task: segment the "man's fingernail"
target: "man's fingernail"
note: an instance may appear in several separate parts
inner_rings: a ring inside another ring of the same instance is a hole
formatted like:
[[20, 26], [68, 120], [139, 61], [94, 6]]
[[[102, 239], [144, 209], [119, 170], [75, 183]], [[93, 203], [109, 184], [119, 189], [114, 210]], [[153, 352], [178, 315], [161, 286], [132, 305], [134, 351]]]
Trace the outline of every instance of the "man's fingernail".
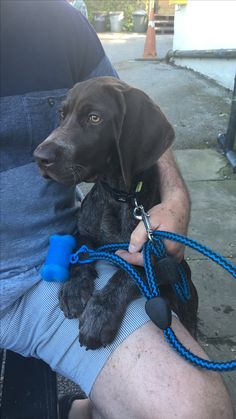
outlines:
[[129, 252], [132, 253], [136, 253], [138, 251], [137, 247], [131, 244], [130, 246], [129, 244]]
[[118, 250], [114, 253], [118, 255], [122, 255], [127, 251], [122, 250]]

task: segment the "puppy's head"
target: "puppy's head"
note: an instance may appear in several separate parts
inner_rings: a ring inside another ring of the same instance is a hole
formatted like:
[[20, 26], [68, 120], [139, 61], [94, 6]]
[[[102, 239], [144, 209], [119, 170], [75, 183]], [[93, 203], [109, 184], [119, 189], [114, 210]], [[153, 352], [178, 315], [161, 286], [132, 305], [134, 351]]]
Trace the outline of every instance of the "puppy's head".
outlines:
[[111, 77], [101, 77], [76, 84], [70, 91], [66, 100], [62, 105], [60, 126], [51, 133], [48, 138], [39, 145], [33, 154], [44, 176], [68, 185], [77, 184], [83, 181], [91, 182], [109, 176], [122, 176], [127, 187], [129, 190], [134, 176], [152, 166], [161, 155], [171, 144], [174, 138], [173, 129], [157, 105], [143, 92], [129, 86], [125, 83]]

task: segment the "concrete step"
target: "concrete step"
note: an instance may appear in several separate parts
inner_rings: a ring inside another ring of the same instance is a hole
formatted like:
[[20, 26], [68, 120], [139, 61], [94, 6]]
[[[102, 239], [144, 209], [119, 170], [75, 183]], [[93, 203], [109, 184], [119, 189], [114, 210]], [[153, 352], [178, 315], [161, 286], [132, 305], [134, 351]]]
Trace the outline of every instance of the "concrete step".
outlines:
[[155, 16], [154, 14], [155, 28], [155, 32], [161, 34], [173, 34], [174, 32], [174, 16], [165, 16], [156, 14]]

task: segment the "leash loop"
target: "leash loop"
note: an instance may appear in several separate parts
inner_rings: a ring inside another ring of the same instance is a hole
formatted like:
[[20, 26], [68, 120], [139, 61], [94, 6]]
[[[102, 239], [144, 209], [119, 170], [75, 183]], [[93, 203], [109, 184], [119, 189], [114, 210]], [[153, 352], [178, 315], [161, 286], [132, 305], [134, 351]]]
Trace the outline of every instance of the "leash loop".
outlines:
[[[89, 263], [93, 261], [93, 259], [86, 258], [87, 253], [88, 255], [91, 254], [92, 250], [87, 247], [86, 245], [82, 245], [77, 251], [70, 256], [70, 263], [73, 264], [77, 263], [82, 264], [84, 264]], [[82, 258], [81, 256], [82, 254]]]
[[[163, 239], [176, 241], [194, 249], [211, 259], [236, 278], [236, 266], [222, 256], [205, 246], [187, 237], [169, 232], [159, 230], [154, 232], [151, 230], [151, 238], [145, 244], [143, 248], [144, 266], [147, 283], [143, 279], [133, 265], [126, 262], [114, 253], [120, 249], [128, 250], [129, 243], [110, 244], [102, 246], [96, 250], [92, 250], [83, 245], [76, 253], [71, 255], [71, 263], [88, 263], [100, 260], [106, 260], [125, 270], [137, 284], [141, 292], [147, 299], [145, 307], [147, 313], [151, 319], [157, 326], [163, 330], [164, 337], [171, 347], [182, 357], [194, 366], [209, 370], [222, 372], [236, 370], [236, 360], [223, 362], [211, 361], [201, 358], [194, 354], [189, 350], [178, 340], [171, 327], [171, 311], [167, 301], [161, 295], [159, 287], [160, 264], [158, 270], [158, 263], [166, 259], [166, 267], [171, 267], [169, 258], [166, 254]], [[178, 265], [178, 272], [181, 280], [177, 282], [169, 280], [169, 283], [183, 303], [190, 298], [189, 283], [182, 265]], [[157, 260], [157, 271], [153, 268], [153, 259], [154, 255]], [[83, 254], [83, 259], [79, 256]]]

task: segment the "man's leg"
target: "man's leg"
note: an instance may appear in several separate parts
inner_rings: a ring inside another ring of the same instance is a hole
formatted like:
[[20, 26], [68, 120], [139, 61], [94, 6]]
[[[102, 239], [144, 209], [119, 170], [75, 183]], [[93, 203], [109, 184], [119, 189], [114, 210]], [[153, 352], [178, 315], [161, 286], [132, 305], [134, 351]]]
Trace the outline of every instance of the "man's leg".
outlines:
[[[78, 335], [78, 320], [69, 320], [65, 318], [58, 306], [58, 295], [60, 284], [39, 281], [1, 317], [0, 340], [1, 347], [13, 350], [27, 356], [34, 356], [44, 359], [55, 370], [79, 384], [86, 393], [90, 395], [93, 405], [94, 418], [145, 419], [159, 417], [163, 419], [171, 417], [187, 418], [233, 418], [229, 400], [223, 384], [217, 374], [203, 371], [191, 366], [174, 352], [164, 340], [162, 332], [149, 321], [144, 309], [145, 298], [130, 303], [117, 336], [112, 344], [94, 351], [87, 351], [79, 346]], [[173, 327], [181, 342], [195, 353], [203, 357], [205, 355], [198, 345], [189, 335], [176, 318], [173, 318]], [[113, 272], [113, 268], [104, 263], [100, 265], [98, 286], [103, 286]]]
[[[150, 321], [134, 332], [116, 349], [103, 368], [97, 378], [90, 394], [93, 407], [93, 418], [116, 419], [157, 419], [171, 419], [175, 418], [188, 419], [207, 419], [211, 418], [218, 419], [233, 419], [232, 405], [224, 385], [219, 374], [199, 369], [192, 366], [178, 355], [165, 341], [162, 332], [155, 326]], [[205, 353], [188, 333], [176, 318], [173, 318], [173, 328], [176, 334], [184, 345], [196, 354], [206, 358]]]

